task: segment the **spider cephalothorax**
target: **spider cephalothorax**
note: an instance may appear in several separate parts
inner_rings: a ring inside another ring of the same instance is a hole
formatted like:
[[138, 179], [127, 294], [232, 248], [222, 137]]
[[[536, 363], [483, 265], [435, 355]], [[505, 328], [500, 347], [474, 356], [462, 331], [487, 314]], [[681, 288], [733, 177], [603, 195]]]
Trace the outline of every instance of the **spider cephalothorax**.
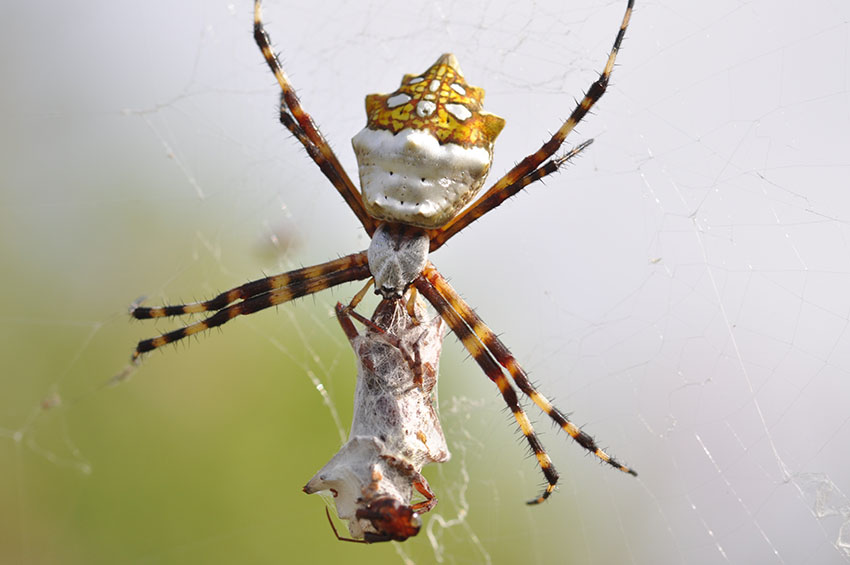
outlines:
[[398, 222], [426, 228], [438, 228], [447, 222], [474, 197], [484, 182], [492, 163], [493, 143], [505, 124], [503, 119], [482, 109], [484, 90], [467, 84], [454, 55], [445, 53], [422, 75], [405, 75], [398, 90], [390, 94], [371, 94], [366, 97], [367, 126], [351, 140], [358, 162], [364, 206], [373, 218], [390, 222]]
[[[298, 98], [275, 55], [262, 23], [259, 0], [255, 0], [254, 37], [281, 88], [280, 119], [342, 196], [372, 240], [369, 249], [320, 264], [248, 282], [205, 302], [159, 307], [133, 307], [132, 316], [142, 319], [215, 311], [205, 319], [138, 343], [132, 360], [152, 350], [248, 314], [351, 281], [369, 280], [347, 306], [337, 303], [336, 315], [358, 358], [358, 378], [351, 434], [340, 450], [304, 487], [305, 492], [332, 491], [339, 516], [347, 521], [353, 542], [402, 541], [419, 533], [420, 517], [438, 502], [420, 471], [425, 464], [447, 461], [449, 455], [434, 403], [444, 323], [453, 331], [489, 379], [496, 384], [545, 476], [546, 488], [528, 504], [542, 503], [554, 492], [559, 476], [518, 399], [518, 390], [586, 450], [618, 470], [634, 475], [634, 471], [613, 459], [536, 389], [510, 351], [429, 261], [429, 253], [530, 184], [554, 172], [590, 144], [588, 140], [556, 156], [567, 136], [604, 94], [631, 15], [633, 0], [627, 0], [627, 7], [603, 71], [558, 130], [539, 149], [525, 157], [473, 202], [491, 166], [494, 140], [504, 126], [504, 119], [482, 111], [483, 90], [466, 84], [454, 55], [442, 55], [423, 75], [405, 75], [398, 91], [367, 96], [367, 126], [351, 140], [358, 160], [362, 191], [357, 189]], [[354, 311], [372, 283], [382, 298], [371, 320]], [[429, 317], [421, 296], [433, 306], [439, 317]], [[367, 328], [361, 335], [352, 320]]]

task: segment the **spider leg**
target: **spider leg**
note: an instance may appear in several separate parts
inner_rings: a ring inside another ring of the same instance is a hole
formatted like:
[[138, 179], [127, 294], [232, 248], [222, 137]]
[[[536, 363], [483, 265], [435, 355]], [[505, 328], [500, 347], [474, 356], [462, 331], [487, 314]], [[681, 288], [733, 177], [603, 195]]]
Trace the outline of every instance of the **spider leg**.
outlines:
[[637, 476], [636, 472], [611, 457], [600, 448], [592, 437], [574, 424], [531, 384], [525, 371], [503, 343], [449, 284], [445, 279], [430, 263], [423, 272], [423, 277], [444, 297], [451, 307], [462, 319], [480, 341], [502, 366], [507, 369], [518, 388], [578, 443], [604, 462], [619, 470]]
[[[335, 309], [337, 318], [345, 334], [353, 346], [353, 340], [359, 337], [359, 333], [353, 323], [352, 318], [356, 320], [380, 336], [389, 345], [397, 349], [414, 375], [413, 382], [414, 386], [423, 387], [425, 369], [418, 359], [419, 351], [415, 351], [415, 356], [411, 356], [410, 352], [405, 347], [399, 338], [389, 333], [369, 319], [355, 311], [353, 305], [360, 301], [356, 298], [347, 306], [338, 302]], [[367, 285], [364, 290], [368, 289], [372, 285]]]
[[[568, 118], [549, 140], [542, 145], [536, 152], [526, 157], [510, 170], [470, 206], [436, 232], [450, 232], [448, 236], [438, 237], [436, 244], [433, 234], [431, 242], [432, 251], [450, 237], [467, 226], [473, 221], [505, 200], [509, 195], [503, 198], [490, 198], [519, 182], [527, 175], [531, 173], [558, 151], [568, 135], [590, 110], [605, 92], [632, 13], [634, 0], [628, 0], [627, 7], [604, 69], [572, 112]], [[493, 205], [477, 214], [473, 211], [486, 202]]]
[[440, 247], [452, 237], [471, 223], [519, 192], [527, 186], [559, 170], [562, 165], [569, 161], [591, 144], [594, 140], [590, 139], [578, 145], [562, 156], [551, 159], [542, 165], [498, 192], [488, 193], [465, 212], [466, 217], [464, 222], [452, 223], [430, 233], [430, 252], [434, 251]]
[[489, 378], [497, 385], [504, 400], [513, 414], [522, 432], [529, 444], [539, 464], [548, 484], [543, 492], [528, 504], [537, 504], [547, 499], [555, 489], [559, 476], [535, 432], [532, 425], [520, 404], [515, 390], [492, 355], [476, 335], [470, 329], [450, 303], [424, 274], [415, 280], [414, 285], [418, 290], [435, 308]]
[[271, 70], [275, 76], [281, 88], [280, 121], [303, 145], [311, 158], [335, 187], [358, 218], [370, 236], [377, 227], [375, 220], [366, 212], [359, 192], [343, 168], [327, 141], [321, 133], [310, 115], [302, 108], [301, 103], [283, 69], [277, 56], [272, 49], [271, 41], [262, 21], [261, 0], [254, 0], [254, 38]]
[[[331, 262], [252, 282], [227, 292], [210, 301], [190, 305], [168, 306], [157, 309], [145, 309], [144, 314], [151, 314], [151, 311], [165, 312], [159, 315], [176, 315], [189, 312], [197, 312], [218, 309], [216, 313], [200, 321], [150, 339], [143, 340], [139, 342], [132, 356], [134, 362], [144, 353], [214, 327], [219, 326], [240, 315], [246, 315], [351, 281], [364, 279], [371, 276], [366, 258], [366, 252], [361, 252]], [[276, 281], [279, 285], [262, 290], [268, 280]], [[244, 298], [243, 302], [227, 305], [232, 292], [236, 296], [229, 301]], [[247, 286], [246, 297], [238, 296]], [[211, 303], [216, 303], [210, 308], [203, 307]], [[139, 317], [158, 317], [154, 314]]]
[[224, 292], [212, 299], [195, 303], [154, 307], [134, 306], [131, 310], [131, 315], [137, 319], [144, 319], [177, 316], [188, 314], [219, 310], [238, 300], [242, 300], [280, 288], [292, 285], [308, 279], [324, 276], [341, 270], [366, 264], [366, 252], [360, 252], [321, 264], [303, 268], [249, 282]]

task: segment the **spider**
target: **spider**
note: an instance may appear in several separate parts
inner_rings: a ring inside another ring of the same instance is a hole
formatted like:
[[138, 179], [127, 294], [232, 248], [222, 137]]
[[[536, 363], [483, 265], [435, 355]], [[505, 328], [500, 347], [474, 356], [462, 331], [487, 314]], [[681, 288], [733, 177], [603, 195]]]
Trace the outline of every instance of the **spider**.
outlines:
[[[524, 158], [473, 202], [490, 169], [494, 142], [506, 121], [482, 109], [483, 89], [467, 84], [454, 54], [444, 54], [421, 75], [404, 75], [399, 88], [391, 94], [373, 94], [366, 96], [367, 126], [351, 139], [358, 163], [360, 183], [359, 192], [299, 99], [273, 50], [261, 17], [261, 0], [254, 0], [254, 38], [281, 88], [279, 121], [294, 135], [357, 217], [371, 239], [368, 249], [324, 263], [248, 282], [204, 302], [156, 307], [133, 307], [132, 316], [143, 319], [215, 312], [202, 320], [138, 343], [132, 358], [137, 363], [142, 354], [249, 314], [352, 281], [369, 280], [348, 306], [337, 305], [337, 316], [353, 345], [358, 336], [351, 317], [368, 327], [364, 344], [373, 349], [386, 342], [400, 351], [396, 363], [407, 364], [413, 387], [397, 395], [401, 399], [415, 389], [422, 393], [414, 403], [428, 411], [436, 370], [421, 359], [424, 348], [404, 342], [423, 318], [420, 295], [428, 301], [500, 392], [536, 458], [547, 483], [544, 490], [527, 504], [541, 504], [555, 491], [559, 476], [519, 402], [516, 387], [586, 450], [614, 468], [634, 476], [636, 472], [605, 453], [590, 436], [575, 425], [531, 384], [524, 369], [500, 340], [429, 261], [429, 255], [475, 221], [530, 184], [554, 172], [589, 145], [590, 139], [557, 156], [566, 137], [604, 94], [632, 13], [634, 0], [629, 0], [605, 67], [559, 129], [538, 150]], [[383, 474], [372, 469], [362, 493], [354, 495], [351, 523], [358, 522], [357, 541], [403, 540], [419, 531], [418, 513], [429, 510], [436, 502], [419, 470], [424, 463], [448, 459], [448, 452], [418, 456], [412, 463], [401, 446], [387, 453], [376, 452], [364, 457], [385, 462]], [[382, 299], [371, 321], [353, 311], [372, 283]], [[377, 494], [385, 479], [404, 484], [407, 494], [393, 496]], [[423, 444], [443, 438], [435, 413], [436, 431], [418, 436]], [[412, 488], [426, 497], [425, 502], [409, 504]], [[424, 332], [432, 341], [443, 337], [434, 327]], [[313, 492], [321, 486], [310, 482], [304, 491]], [[369, 355], [357, 352], [362, 366]]]

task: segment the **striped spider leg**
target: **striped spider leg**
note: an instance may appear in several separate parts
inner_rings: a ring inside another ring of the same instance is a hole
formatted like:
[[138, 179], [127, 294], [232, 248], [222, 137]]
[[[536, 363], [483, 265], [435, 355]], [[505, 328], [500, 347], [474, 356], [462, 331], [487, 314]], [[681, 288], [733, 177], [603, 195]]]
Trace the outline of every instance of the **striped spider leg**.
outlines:
[[632, 14], [634, 0], [629, 0], [616, 37], [603, 70], [563, 124], [536, 152], [526, 157], [509, 171], [471, 205], [440, 228], [431, 231], [431, 251], [436, 250], [452, 237], [489, 211], [493, 209], [528, 185], [555, 171], [562, 165], [592, 142], [588, 140], [561, 157], [549, 160], [558, 150], [575, 127], [605, 93]]
[[[402, 541], [417, 534], [421, 526], [419, 514], [429, 511], [438, 502], [420, 471], [425, 464], [447, 461], [450, 455], [433, 402], [445, 325], [439, 316], [427, 320], [424, 305], [419, 303], [413, 290], [408, 290], [408, 299], [382, 299], [370, 320], [352, 310], [360, 298], [356, 296], [351, 305], [336, 304], [337, 317], [356, 355], [357, 373], [353, 417], [349, 439], [323, 468], [302, 489], [309, 494], [327, 490], [332, 491], [339, 518], [347, 521], [352, 538], [336, 537], [345, 541]], [[365, 325], [364, 333], [359, 333], [351, 318]], [[411, 501], [417, 493], [425, 499], [415, 504]]]
[[371, 276], [365, 251], [320, 264], [252, 281], [224, 292], [212, 299], [197, 303], [152, 307], [134, 306], [130, 314], [137, 319], [149, 319], [215, 311], [216, 313], [200, 321], [155, 337], [139, 341], [131, 359], [137, 363], [142, 354], [214, 327], [219, 326], [240, 315], [246, 315], [351, 281], [362, 280]]
[[272, 49], [271, 42], [262, 22], [261, 0], [254, 0], [254, 38], [272, 72], [280, 85], [281, 92], [279, 120], [304, 147], [311, 158], [335, 187], [366, 230], [371, 236], [377, 225], [376, 221], [366, 212], [359, 192], [352, 182], [325, 138], [321, 133], [311, 117], [302, 107], [300, 101], [283, 69], [277, 56]]
[[601, 460], [619, 470], [637, 476], [636, 472], [615, 460], [598, 447], [594, 439], [571, 422], [538, 391], [530, 382], [525, 371], [502, 342], [478, 316], [429, 262], [420, 278], [413, 284], [435, 308], [489, 378], [496, 384], [528, 442], [539, 464], [548, 483], [544, 492], [527, 504], [537, 504], [543, 502], [554, 492], [559, 476], [538, 438], [526, 414], [520, 405], [516, 393], [499, 365], [507, 369], [516, 386], [541, 410], [583, 447]]

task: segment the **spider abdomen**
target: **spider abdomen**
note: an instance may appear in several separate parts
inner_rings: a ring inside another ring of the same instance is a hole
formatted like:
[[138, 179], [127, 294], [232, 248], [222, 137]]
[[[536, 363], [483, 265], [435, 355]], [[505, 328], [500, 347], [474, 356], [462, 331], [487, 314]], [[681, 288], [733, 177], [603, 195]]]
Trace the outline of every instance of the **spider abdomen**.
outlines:
[[389, 94], [372, 94], [366, 97], [367, 126], [351, 140], [358, 162], [364, 208], [373, 218], [431, 229], [443, 226], [463, 208], [479, 190], [487, 175], [492, 161], [493, 142], [504, 126], [505, 120], [482, 109], [484, 90], [467, 84], [454, 55], [444, 54], [422, 75], [404, 75], [400, 88]]
[[441, 144], [429, 131], [406, 129], [396, 134], [387, 131], [364, 128], [352, 140], [358, 162], [364, 206], [372, 217], [385, 221], [399, 222], [426, 228], [437, 228], [448, 222], [479, 190], [489, 171], [492, 155], [483, 147], [463, 147], [454, 143]]

